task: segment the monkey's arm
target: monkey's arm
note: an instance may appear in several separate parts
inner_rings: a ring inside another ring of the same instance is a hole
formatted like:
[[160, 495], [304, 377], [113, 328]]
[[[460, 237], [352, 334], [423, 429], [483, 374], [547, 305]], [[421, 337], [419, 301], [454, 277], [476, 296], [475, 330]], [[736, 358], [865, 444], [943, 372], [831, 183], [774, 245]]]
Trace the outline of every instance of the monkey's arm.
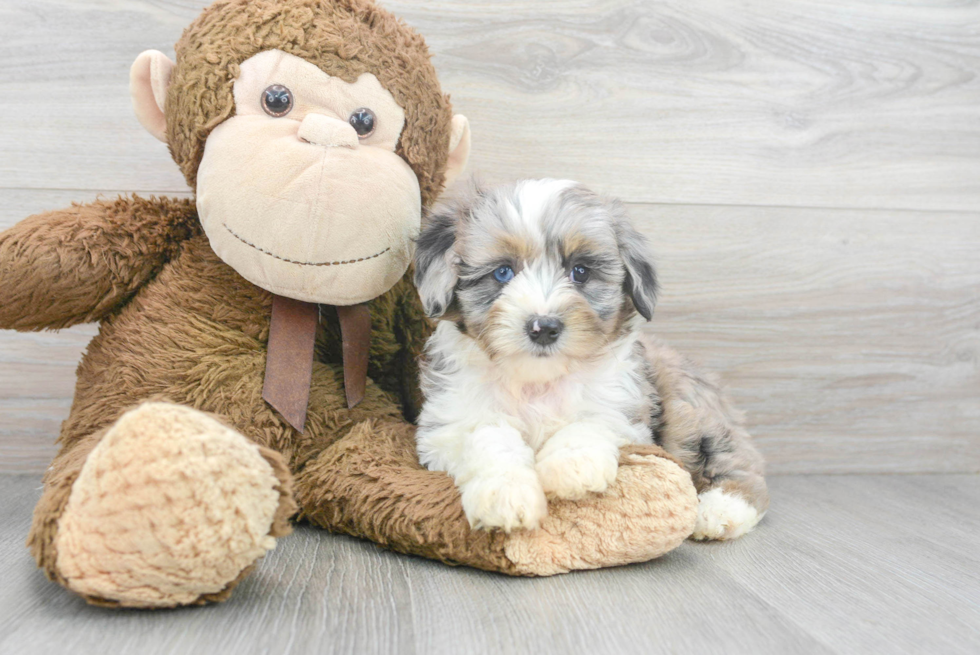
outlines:
[[95, 202], [31, 216], [0, 234], [0, 328], [24, 330], [56, 329], [102, 319], [120, 307], [178, 251], [181, 243], [199, 229], [193, 200], [162, 198], [145, 199], [133, 196]]

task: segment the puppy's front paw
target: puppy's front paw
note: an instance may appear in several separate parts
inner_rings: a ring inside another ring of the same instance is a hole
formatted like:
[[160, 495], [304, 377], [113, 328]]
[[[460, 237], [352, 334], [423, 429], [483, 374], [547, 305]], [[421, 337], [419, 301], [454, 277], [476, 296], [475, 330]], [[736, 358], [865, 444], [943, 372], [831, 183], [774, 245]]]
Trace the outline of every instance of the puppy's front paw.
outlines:
[[724, 540], [738, 538], [751, 530], [762, 518], [757, 510], [739, 496], [727, 493], [719, 487], [700, 493], [697, 519], [695, 529], [691, 537], [696, 540]]
[[506, 471], [497, 475], [475, 477], [460, 486], [463, 508], [471, 526], [475, 529], [502, 528], [506, 533], [518, 528], [535, 529], [547, 513], [547, 502], [537, 476], [533, 470], [529, 468]]
[[615, 480], [618, 468], [618, 458], [607, 452], [599, 450], [560, 449], [551, 452], [540, 459], [535, 467], [543, 489], [547, 495], [563, 499], [573, 500], [583, 498], [591, 492], [602, 493]]

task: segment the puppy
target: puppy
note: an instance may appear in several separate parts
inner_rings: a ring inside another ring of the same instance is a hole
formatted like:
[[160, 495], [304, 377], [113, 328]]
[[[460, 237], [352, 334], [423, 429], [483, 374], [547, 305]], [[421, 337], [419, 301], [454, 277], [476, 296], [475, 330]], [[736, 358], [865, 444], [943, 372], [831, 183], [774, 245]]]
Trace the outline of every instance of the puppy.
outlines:
[[[428, 316], [442, 319], [425, 347], [420, 384], [426, 400], [418, 420], [417, 443], [421, 463], [429, 469], [447, 471], [456, 481], [468, 521], [476, 528], [534, 529], [547, 513], [546, 497], [574, 499], [605, 490], [616, 477], [620, 447], [633, 443], [672, 445], [693, 475], [699, 475], [701, 496], [716, 488], [714, 463], [686, 456], [692, 448], [707, 457], [716, 452], [732, 458], [730, 447], [702, 447], [714, 437], [684, 413], [684, 403], [692, 399], [709, 408], [701, 424], [737, 427], [737, 417], [722, 400], [705, 404], [696, 394], [718, 392], [709, 382], [670, 396], [671, 408], [665, 408], [656, 384], [686, 384], [687, 363], [640, 333], [640, 326], [652, 316], [658, 287], [645, 240], [630, 224], [620, 203], [603, 199], [571, 181], [529, 180], [491, 190], [475, 189], [467, 198], [435, 210], [417, 242], [415, 280]], [[762, 515], [737, 488], [726, 488], [719, 517], [718, 501], [699, 523], [698, 538], [732, 538], [750, 529]], [[726, 443], [752, 455], [755, 449], [733, 429], [726, 434]], [[668, 413], [677, 415], [683, 430], [663, 430]]]

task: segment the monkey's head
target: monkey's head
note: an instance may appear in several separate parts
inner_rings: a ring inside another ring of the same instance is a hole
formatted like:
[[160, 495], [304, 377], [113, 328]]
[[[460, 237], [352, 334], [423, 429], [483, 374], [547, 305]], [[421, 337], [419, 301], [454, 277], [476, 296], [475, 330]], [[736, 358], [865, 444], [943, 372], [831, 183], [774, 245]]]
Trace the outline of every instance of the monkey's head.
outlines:
[[155, 136], [166, 143], [196, 195], [201, 224], [216, 254], [246, 279], [271, 292], [304, 301], [350, 306], [386, 292], [407, 271], [423, 208], [432, 204], [446, 183], [463, 169], [469, 152], [469, 127], [464, 116], [453, 116], [448, 98], [442, 93], [423, 38], [368, 0], [217, 0], [187, 29], [175, 47], [176, 64], [156, 50], [142, 53], [131, 68], [131, 90], [137, 118]]

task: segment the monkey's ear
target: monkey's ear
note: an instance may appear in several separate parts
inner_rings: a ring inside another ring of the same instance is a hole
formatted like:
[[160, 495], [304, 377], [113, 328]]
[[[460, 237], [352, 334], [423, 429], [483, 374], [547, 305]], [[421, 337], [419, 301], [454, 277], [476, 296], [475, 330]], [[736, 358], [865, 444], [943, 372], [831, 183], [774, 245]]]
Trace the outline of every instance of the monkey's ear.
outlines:
[[166, 134], [165, 101], [172, 71], [175, 65], [164, 53], [154, 50], [148, 50], [141, 53], [132, 65], [130, 73], [130, 92], [135, 114], [140, 123], [157, 139], [166, 143]]
[[616, 203], [615, 213], [619, 215], [614, 225], [621, 257], [626, 270], [626, 277], [624, 281], [624, 290], [630, 296], [637, 311], [648, 321], [652, 318], [658, 290], [658, 284], [654, 267], [651, 261], [647, 240], [630, 223], [620, 204]]
[[445, 186], [449, 186], [465, 168], [470, 153], [471, 139], [468, 119], [459, 113], [452, 117], [452, 125], [450, 141], [449, 154], [445, 176]]
[[458, 281], [455, 250], [456, 230], [457, 220], [454, 212], [449, 208], [430, 216], [428, 224], [418, 237], [415, 255], [414, 281], [419, 293], [426, 314], [431, 318], [439, 318], [445, 315], [455, 300], [455, 288]]

